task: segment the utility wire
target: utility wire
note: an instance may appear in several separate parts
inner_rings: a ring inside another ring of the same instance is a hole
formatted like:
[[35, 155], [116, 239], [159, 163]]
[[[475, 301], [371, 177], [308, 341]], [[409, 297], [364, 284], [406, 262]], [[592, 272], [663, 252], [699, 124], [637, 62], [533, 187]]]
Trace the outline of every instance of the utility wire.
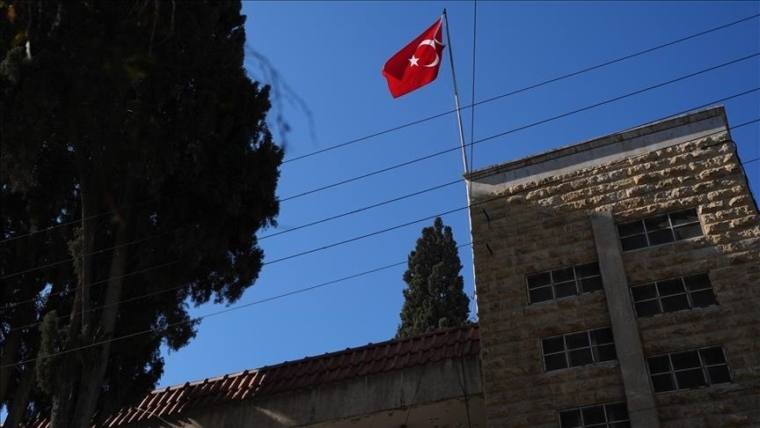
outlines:
[[11, 273], [0, 277], [0, 281], [39, 270], [44, 269], [71, 262], [81, 258], [95, 255], [141, 243], [150, 240], [164, 237], [189, 228], [191, 226], [184, 226], [159, 234], [150, 235], [146, 237], [138, 239], [128, 242], [104, 248], [86, 254], [78, 257], [73, 257], [52, 262], [37, 267]]
[[[308, 291], [328, 285], [398, 266], [407, 262], [400, 262], [345, 277], [335, 280], [276, 296], [266, 299], [213, 313], [210, 315], [215, 315], [228, 312], [261, 303]], [[419, 220], [394, 227], [388, 230], [395, 229], [440, 216], [482, 205], [504, 198], [502, 194], [474, 204], [455, 209]], [[726, 130], [721, 130], [689, 140], [685, 143], [701, 140], [752, 124], [760, 122], [760, 117], [732, 127]], [[133, 301], [183, 287], [184, 284], [177, 287], [127, 299], [107, 305], [92, 308], [88, 311], [92, 311], [125, 302]], [[563, 213], [550, 216], [545, 216], [534, 222], [536, 223], [564, 218], [578, 214], [578, 210], [568, 213]], [[646, 156], [650, 153], [646, 153], [629, 157], [607, 164], [594, 166], [588, 169], [594, 170], [608, 167], [612, 164], [626, 162], [633, 158]], [[502, 238], [516, 235], [527, 227], [523, 225], [512, 225], [515, 232], [511, 235], [503, 235]], [[562, 176], [556, 176], [553, 180], [543, 183], [542, 186], [558, 182], [567, 178]], [[11, 329], [15, 330], [37, 326], [42, 323], [35, 323]], [[663, 190], [656, 188], [648, 192], [636, 196], [640, 197]], [[373, 236], [383, 231], [378, 231], [352, 240], [357, 240], [367, 236]], [[533, 189], [523, 189], [514, 194], [518, 194], [531, 191]], [[744, 165], [756, 161], [760, 158], [756, 158], [740, 164]], [[470, 243], [458, 246], [458, 249], [473, 244]], [[67, 316], [60, 316], [59, 319], [67, 318]], [[120, 338], [132, 337], [131, 334]], [[725, 140], [718, 143], [724, 143], [731, 140]], [[192, 320], [175, 323], [192, 322]], [[139, 333], [144, 334], [153, 330]], [[207, 316], [197, 318], [202, 319]]]
[[[592, 66], [516, 90], [484, 100], [461, 108], [465, 109], [515, 95], [553, 83], [588, 72], [656, 51], [671, 46], [721, 30], [760, 17], [760, 14], [755, 14], [750, 16], [707, 30], [684, 37], [662, 44]], [[457, 111], [454, 109], [425, 118], [349, 141], [289, 159], [284, 161], [283, 164], [296, 161], [343, 147], [402, 129], [413, 126], [451, 114]]]
[[[563, 80], [588, 72], [624, 61], [715, 32], [752, 20], [760, 16], [760, 14], [756, 14], [697, 33], [608, 61], [554, 78], [544, 81], [463, 107], [463, 109], [469, 108], [521, 93]], [[416, 125], [454, 113], [457, 110], [451, 110], [368, 135], [323, 149], [283, 161], [283, 165], [292, 162], [330, 151]], [[90, 216], [86, 218], [69, 221], [37, 231], [23, 234], [0, 240], [0, 244], [38, 234], [47, 232], [94, 218], [115, 214], [117, 209]], [[168, 196], [172, 197], [188, 192], [184, 190]], [[138, 206], [143, 204], [135, 204]]]
[[[475, 114], [475, 108], [476, 104], [475, 100], [476, 86], [476, 51], [477, 45], [476, 41], [477, 29], [477, 0], [473, 0], [473, 24], [472, 67], [471, 107], [470, 140], [470, 154], [469, 163], [470, 163], [468, 171], [472, 171], [474, 163], [474, 148], [472, 144], [474, 140]], [[469, 418], [469, 412], [468, 414], [468, 420]]]
[[[189, 320], [180, 321], [168, 324], [164, 329], [183, 324], [192, 322], [246, 308], [263, 303], [302, 293], [329, 285], [399, 266], [408, 262], [404, 261], [351, 275], [336, 280], [328, 281], [323, 283], [253, 302], [217, 311]], [[104, 340], [81, 346], [64, 350], [42, 357], [31, 358], [0, 367], [3, 369], [17, 366], [43, 359], [78, 351], [107, 343], [147, 334], [154, 333], [154, 328]], [[684, 143], [707, 139], [712, 135], [721, 134], [754, 123], [760, 122], [760, 118], [756, 118], [731, 128], [695, 138]], [[586, 174], [591, 170], [606, 168], [612, 165], [627, 162], [632, 158], [647, 156], [649, 152], [635, 156], [627, 157], [608, 164], [594, 166], [583, 170]], [[545, 216], [532, 222], [535, 224], [557, 218], [580, 214], [583, 210], [577, 210], [569, 213], [563, 213], [552, 216]], [[504, 199], [504, 195], [498, 195], [464, 208], [469, 208]], [[500, 235], [499, 238], [514, 236], [522, 233], [523, 227], [513, 227], [513, 231], [507, 234]], [[557, 176], [552, 180], [541, 185], [543, 186], [565, 180], [565, 176]], [[636, 196], [640, 197], [663, 191], [659, 187]], [[529, 192], [533, 188], [526, 188], [516, 192], [512, 195]], [[474, 244], [470, 243], [461, 245], [458, 248]], [[718, 143], [730, 142], [730, 140], [725, 140]]]
[[[465, 210], [483, 203], [482, 202], [472, 205], [468, 205], [433, 215], [383, 229], [330, 244], [293, 254], [264, 263], [263, 266], [270, 265], [295, 258], [321, 251], [381, 234], [406, 227], [442, 216]], [[744, 123], [734, 128], [736, 128], [760, 121], [760, 118], [752, 121]]]
[[[428, 220], [434, 217], [425, 218], [345, 240], [287, 256], [264, 263], [263, 265], [273, 264], [352, 242], [398, 229]], [[497, 134], [491, 136], [472, 143], [474, 144], [488, 140], [525, 129], [582, 111], [624, 98], [683, 79], [684, 77], [683, 77], [643, 89], [606, 101], [599, 103], [557, 116]], [[744, 95], [759, 90], [760, 88], [755, 88], [697, 107], [697, 109]], [[712, 70], [719, 67], [755, 56], [760, 55], [760, 51], [750, 56], [721, 65], [707, 69], [705, 70]], [[454, 184], [460, 180], [433, 187], [428, 190], [433, 190]], [[315, 222], [316, 223], [322, 223], [331, 219], [343, 217], [349, 214], [342, 214], [333, 217]], [[28, 273], [49, 266], [47, 265], [42, 267], [34, 268], [23, 271], [22, 273]], [[14, 273], [0, 278], [4, 279], [21, 274], [19, 273]], [[386, 204], [382, 202], [366, 209]], [[690, 74], [692, 76], [704, 72], [704, 70], [699, 72]], [[695, 110], [693, 108], [678, 114]], [[450, 149], [437, 154], [445, 153], [452, 150]], [[427, 191], [422, 191], [412, 195], [424, 193]], [[287, 233], [289, 231], [283, 231], [277, 234]], [[402, 197], [395, 200], [405, 199], [407, 197]], [[295, 229], [300, 229], [307, 226], [303, 226]], [[357, 211], [362, 211], [365, 209], [360, 209]], [[454, 150], [459, 149], [456, 146]], [[107, 251], [108, 249], [98, 251]], [[451, 213], [448, 212], [443, 215]]]
[[[694, 77], [750, 59], [759, 56], [760, 52], [755, 53], [695, 72], [657, 84], [616, 97], [580, 108], [572, 111], [555, 116], [497, 134], [475, 141], [471, 142], [471, 146], [519, 131], [527, 129], [563, 118], [637, 95]], [[455, 146], [435, 153], [400, 163], [368, 173], [357, 176], [307, 191], [282, 199], [281, 202], [283, 202], [367, 178], [436, 157], [445, 154], [459, 150], [460, 146]]]

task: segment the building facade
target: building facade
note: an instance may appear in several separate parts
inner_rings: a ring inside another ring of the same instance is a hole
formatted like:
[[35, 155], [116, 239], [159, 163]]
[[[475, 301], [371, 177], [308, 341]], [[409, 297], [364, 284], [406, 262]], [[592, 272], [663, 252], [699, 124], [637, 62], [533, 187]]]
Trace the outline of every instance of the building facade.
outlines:
[[718, 107], [657, 122], [583, 143], [472, 172], [466, 176], [471, 185], [471, 215], [481, 343], [481, 361], [487, 426], [496, 427], [681, 427], [760, 426], [760, 218], [730, 134], [724, 108]]

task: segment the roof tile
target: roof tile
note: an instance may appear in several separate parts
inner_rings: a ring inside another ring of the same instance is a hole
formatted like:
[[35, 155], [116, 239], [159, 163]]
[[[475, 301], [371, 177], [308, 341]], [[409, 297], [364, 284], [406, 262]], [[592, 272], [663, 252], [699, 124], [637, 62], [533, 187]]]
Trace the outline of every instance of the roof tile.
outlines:
[[[195, 408], [215, 405], [278, 393], [319, 386], [326, 383], [411, 367], [428, 363], [478, 354], [480, 350], [479, 330], [476, 323], [463, 327], [436, 331], [410, 338], [388, 341], [345, 350], [253, 370], [248, 370], [241, 372], [152, 391], [136, 406], [125, 408], [103, 420], [97, 427], [118, 427], [135, 420], [146, 420], [180, 413], [187, 407]], [[47, 428], [50, 424], [41, 418], [27, 424], [25, 428]]]

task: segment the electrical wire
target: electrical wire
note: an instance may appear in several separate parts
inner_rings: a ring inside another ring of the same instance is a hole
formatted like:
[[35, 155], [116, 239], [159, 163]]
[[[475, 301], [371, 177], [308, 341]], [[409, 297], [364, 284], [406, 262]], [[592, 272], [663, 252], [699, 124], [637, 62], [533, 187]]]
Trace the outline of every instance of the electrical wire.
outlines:
[[[475, 100], [476, 86], [476, 51], [477, 45], [476, 41], [477, 29], [477, 0], [473, 0], [473, 24], [472, 67], [471, 107], [470, 138], [471, 143], [474, 141], [475, 115], [475, 108], [476, 104]], [[474, 163], [474, 146], [470, 143], [469, 171], [472, 171]]]
[[[479, 144], [500, 137], [547, 123], [618, 101], [656, 89], [732, 65], [759, 56], [760, 52], [755, 53], [673, 79], [593, 104], [565, 113], [535, 122], [478, 140], [471, 142], [471, 145]], [[377, 175], [410, 165], [455, 151], [459, 150], [460, 146], [456, 146], [432, 154], [410, 160], [334, 183], [296, 194], [280, 200], [284, 202], [329, 189]]]
[[[760, 17], [760, 14], [755, 14], [750, 16], [700, 32], [630, 54], [554, 78], [496, 96], [462, 108], [465, 109], [515, 95], [572, 77], [643, 55], [724, 29]], [[457, 111], [454, 109], [415, 121], [342, 143], [283, 161], [283, 164], [293, 162], [330, 151], [402, 129], [413, 126], [451, 114]]]
[[[592, 66], [585, 68], [506, 93], [463, 107], [464, 109], [488, 103], [573, 77], [585, 73], [618, 63], [706, 35], [758, 18], [760, 14], [755, 14], [738, 20], [658, 45], [630, 54]], [[416, 125], [454, 113], [457, 110], [451, 110], [371, 134], [300, 156], [289, 159], [283, 161], [283, 165], [292, 162], [340, 148]], [[37, 231], [23, 234], [0, 240], [0, 244], [50, 231], [91, 219], [114, 214], [118, 211], [113, 210], [99, 214], [95, 214], [89, 217], [66, 222]], [[188, 192], [184, 190], [167, 196], [172, 197]], [[140, 206], [139, 203], [132, 206]]]
[[[341, 241], [298, 253], [293, 254], [264, 263], [262, 266], [269, 265], [310, 254], [367, 238], [385, 233], [435, 218], [435, 217], [449, 214], [469, 208], [467, 207], [461, 207], [437, 215], [431, 216], [398, 225]], [[432, 188], [386, 201], [346, 213], [324, 219], [305, 225], [300, 226], [291, 230], [301, 229], [311, 225], [320, 223], [375, 207], [399, 200], [414, 196], [458, 183], [461, 179], [433, 187]], [[760, 87], [754, 89], [745, 91], [687, 110], [678, 113], [670, 116], [675, 116], [699, 109], [760, 90]], [[36, 298], [14, 304], [10, 307], [26, 302], [35, 302]], [[89, 285], [94, 285], [107, 282], [109, 280], [103, 280]], [[735, 129], [749, 124], [748, 122], [733, 128]], [[167, 292], [183, 286], [165, 290], [163, 291]], [[25, 273], [36, 270], [36, 269], [28, 269]], [[46, 265], [37, 269], [41, 269], [48, 266]], [[280, 234], [288, 232], [283, 230]], [[176, 261], [171, 264], [180, 262]]]
[[[169, 324], [163, 328], [168, 328], [186, 323], [199, 321], [210, 317], [227, 313], [271, 301], [302, 293], [336, 283], [363, 276], [408, 263], [404, 261], [351, 275], [335, 280], [325, 282], [320, 284], [249, 303], [225, 309], [207, 314], [194, 319], [180, 321]], [[73, 348], [68, 349], [43, 357], [35, 357], [0, 367], [4, 369], [21, 365], [38, 360], [94, 347], [107, 343], [147, 334], [154, 333], [154, 329], [149, 329]], [[683, 144], [706, 139], [713, 135], [719, 135], [751, 124], [760, 122], [760, 117], [724, 130], [717, 131], [682, 143]], [[646, 156], [651, 153], [644, 153], [635, 156], [631, 156], [607, 164], [599, 165], [581, 170], [585, 173], [597, 169], [606, 168], [613, 165], [629, 161], [633, 158]], [[563, 213], [552, 216], [546, 216], [534, 221], [535, 224], [576, 215], [583, 210]], [[504, 195], [498, 195], [457, 210], [466, 209], [504, 199]], [[518, 235], [527, 228], [524, 226], [513, 225], [514, 232], [499, 237], [501, 238]], [[551, 180], [541, 183], [541, 187], [567, 179], [567, 176], [556, 176]], [[662, 191], [659, 187], [637, 195], [637, 197], [641, 197]], [[511, 196], [522, 193], [526, 193], [533, 190], [532, 188], [524, 188], [510, 195]], [[471, 242], [457, 247], [457, 249], [474, 244]], [[716, 144], [723, 144], [731, 140], [723, 140]]]

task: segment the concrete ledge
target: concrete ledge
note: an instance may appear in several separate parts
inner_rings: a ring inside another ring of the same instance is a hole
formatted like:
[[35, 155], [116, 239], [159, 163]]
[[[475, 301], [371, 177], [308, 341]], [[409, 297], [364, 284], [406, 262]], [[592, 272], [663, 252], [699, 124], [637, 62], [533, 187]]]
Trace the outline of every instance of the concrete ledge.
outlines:
[[729, 130], [724, 108], [719, 106], [697, 112], [662, 120], [654, 123], [543, 153], [471, 172], [464, 177], [472, 183], [472, 196], [476, 197], [489, 194], [527, 182], [564, 174], [576, 170], [608, 163], [701, 138], [708, 137], [721, 138], [723, 133]]

